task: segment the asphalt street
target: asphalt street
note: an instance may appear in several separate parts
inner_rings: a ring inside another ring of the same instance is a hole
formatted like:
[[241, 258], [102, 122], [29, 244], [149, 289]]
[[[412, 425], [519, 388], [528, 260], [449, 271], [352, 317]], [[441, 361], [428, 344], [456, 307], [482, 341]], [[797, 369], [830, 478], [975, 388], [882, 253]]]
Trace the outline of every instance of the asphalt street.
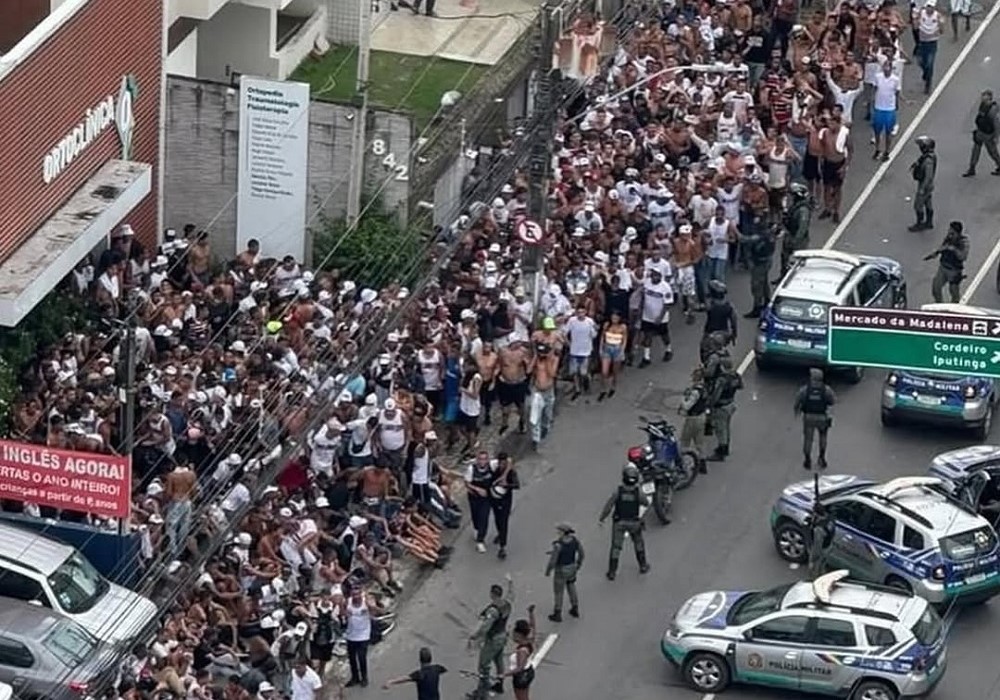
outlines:
[[[642, 442], [636, 416], [660, 410], [676, 418], [676, 406], [696, 358], [701, 325], [686, 327], [674, 319], [675, 360], [628, 372], [616, 397], [606, 404], [563, 406], [553, 432], [539, 454], [521, 462], [525, 484], [516, 501], [507, 562], [497, 561], [495, 551], [478, 555], [464, 532], [447, 570], [434, 573], [402, 611], [397, 630], [372, 653], [373, 687], [350, 697], [374, 698], [383, 680], [406, 673], [416, 666], [418, 647], [431, 646], [436, 660], [452, 670], [443, 683], [444, 698], [456, 700], [473, 684], [456, 671], [475, 669], [475, 657], [464, 644], [487, 600], [489, 585], [512, 573], [519, 616], [530, 602], [538, 605], [539, 643], [557, 633], [537, 674], [531, 697], [561, 700], [566, 698], [649, 700], [696, 698], [661, 654], [658, 643], [672, 613], [688, 597], [704, 590], [767, 587], [798, 577], [774, 552], [768, 525], [769, 508], [783, 486], [810, 476], [801, 467], [801, 430], [791, 408], [795, 391], [805, 378], [802, 372], [771, 372], [759, 376], [750, 362], [734, 423], [733, 456], [676, 498], [673, 524], [665, 528], [651, 522], [645, 537], [653, 572], [641, 577], [628, 544], [616, 583], [604, 580], [610, 527], [597, 528], [597, 513], [618, 481], [626, 447]], [[940, 160], [936, 184], [937, 230], [910, 234], [912, 182], [908, 166], [916, 156], [916, 146], [908, 142], [887, 169], [871, 161], [865, 122], [855, 124], [857, 156], [849, 178], [844, 209], [859, 198], [881, 169], [885, 172], [837, 240], [836, 249], [892, 256], [901, 262], [907, 274], [911, 308], [928, 301], [935, 264], [921, 259], [939, 243], [949, 219], [963, 219], [971, 239], [970, 280], [996, 244], [1000, 225], [1000, 178], [990, 176], [991, 165], [984, 153], [977, 179], [961, 179], [968, 158], [972, 117], [981, 89], [999, 86], [990, 51], [1000, 47], [1000, 23], [993, 21], [911, 135], [926, 133], [936, 138]], [[839, 398], [829, 449], [830, 473], [853, 473], [881, 479], [925, 472], [932, 455], [974, 442], [968, 434], [925, 429], [883, 429], [879, 420], [879, 396], [884, 373], [872, 370], [858, 386], [833, 382]], [[1000, 626], [1000, 600], [951, 615], [950, 667], [933, 697], [941, 700], [1000, 699], [1000, 676], [992, 643]], [[551, 584], [542, 574], [556, 521], [572, 521], [588, 552], [579, 583], [584, 617], [557, 625], [545, 620], [551, 604]], [[916, 65], [905, 69], [903, 135], [923, 103]], [[992, 269], [972, 296], [972, 303], [1000, 307]], [[938, 54], [938, 77], [943, 76], [971, 35], [956, 44], [944, 38]], [[736, 687], [724, 693], [729, 700], [793, 697], [778, 691]], [[735, 273], [730, 280], [731, 296], [743, 312], [750, 306], [746, 274]], [[743, 360], [753, 340], [754, 323], [743, 320], [735, 360]], [[826, 221], [813, 224], [812, 245], [819, 248], [835, 231]], [[384, 695], [414, 698], [413, 688], [402, 687]]]

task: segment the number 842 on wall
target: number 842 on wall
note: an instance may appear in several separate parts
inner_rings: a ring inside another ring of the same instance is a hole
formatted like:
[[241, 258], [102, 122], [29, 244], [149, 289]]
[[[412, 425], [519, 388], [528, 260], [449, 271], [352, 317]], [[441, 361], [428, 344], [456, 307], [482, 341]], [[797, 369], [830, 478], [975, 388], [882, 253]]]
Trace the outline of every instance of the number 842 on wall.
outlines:
[[408, 173], [409, 167], [407, 164], [398, 162], [394, 153], [388, 149], [385, 141], [381, 139], [376, 139], [372, 141], [371, 151], [374, 156], [381, 158], [381, 164], [385, 169], [393, 172], [395, 181], [405, 182], [409, 180]]

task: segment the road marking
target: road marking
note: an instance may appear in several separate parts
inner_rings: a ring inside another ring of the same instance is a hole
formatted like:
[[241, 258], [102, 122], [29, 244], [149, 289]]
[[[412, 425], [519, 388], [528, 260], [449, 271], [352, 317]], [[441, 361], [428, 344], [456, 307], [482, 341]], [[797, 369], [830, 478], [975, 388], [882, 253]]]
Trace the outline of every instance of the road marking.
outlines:
[[714, 700], [715, 698], [715, 694], [707, 694], [703, 696], [702, 700]]
[[[990, 25], [1000, 12], [1000, 2], [996, 2], [939, 82], [932, 93], [921, 107], [903, 134], [896, 141], [887, 161], [883, 162], [869, 181], [837, 227], [821, 248], [828, 251], [837, 243], [879, 184], [895, 160], [907, 145], [930, 110], [962, 66]], [[737, 371], [742, 376], [753, 361], [754, 353], [751, 349], [738, 366]], [[967, 291], [966, 296], [970, 296], [985, 275], [981, 269]], [[991, 253], [991, 260], [995, 260], [1000, 253], [1000, 241]]]
[[972, 280], [963, 294], [960, 300], [961, 304], [967, 304], [971, 300], [978, 288], [993, 268], [1000, 254], [1000, 240], [998, 240], [991, 250], [983, 264], [977, 271]]
[[546, 638], [540, 647], [531, 658], [529, 662], [531, 666], [537, 669], [546, 656], [552, 648], [559, 637], [558, 633], [551, 633]]

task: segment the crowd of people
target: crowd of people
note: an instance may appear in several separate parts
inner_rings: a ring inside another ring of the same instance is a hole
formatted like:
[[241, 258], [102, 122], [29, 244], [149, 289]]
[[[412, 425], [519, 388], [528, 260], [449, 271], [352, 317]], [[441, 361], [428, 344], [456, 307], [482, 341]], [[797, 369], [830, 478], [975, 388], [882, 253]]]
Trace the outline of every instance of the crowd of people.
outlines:
[[[444, 530], [459, 527], [465, 493], [481, 553], [491, 511], [498, 525], [497, 555], [506, 556], [506, 519], [518, 476], [510, 458], [482, 451], [481, 428], [525, 433], [537, 448], [551, 431], [557, 383], [563, 379], [570, 401], [593, 390], [599, 404], [613, 400], [623, 367], [671, 360], [674, 302], [688, 325], [724, 294], [728, 272], [739, 265], [765, 269], [754, 281], [755, 306], [765, 300], [775, 247], [805, 247], [809, 224], [782, 238], [788, 198], [815, 199], [822, 217], [839, 222], [842, 184], [870, 119], [874, 157], [885, 157], [895, 130], [907, 22], [893, 2], [842, 2], [826, 13], [801, 7], [798, 0], [661, 4], [652, 20], [628, 28], [607, 70], [557, 122], [542, 271], [537, 296], [520, 270], [524, 244], [512, 233], [529, 212], [527, 175], [516, 176], [477, 219], [462, 217], [450, 233], [454, 245], [440, 274], [418, 296], [396, 283], [374, 289], [329, 270], [308, 270], [295, 258], [274, 259], [254, 241], [225, 266], [213, 264], [209, 235], [193, 226], [167, 232], [156, 250], [142, 247], [127, 224], [114, 233], [108, 249], [80, 263], [65, 284], [105, 319], [135, 319], [138, 390], [132, 529], [143, 537], [143, 565], [180, 580], [204, 544], [225, 537], [227, 544], [169, 612], [155, 643], [134, 649], [123, 698], [155, 692], [187, 697], [316, 699], [330, 660], [347, 657], [350, 684], [368, 684], [367, 649], [392, 629], [400, 557], [438, 568], [448, 565]], [[118, 385], [125, 333], [121, 323], [106, 323], [64, 338], [27, 370], [13, 416], [16, 438], [76, 450], [114, 452], [124, 444]], [[933, 0], [913, 12], [912, 26], [928, 90], [933, 72]], [[5, 502], [4, 509], [110, 527], [118, 524], [83, 513]], [[401, 318], [365, 367], [358, 363], [400, 310]], [[281, 470], [258, 504], [249, 499], [273, 466]], [[735, 339], [736, 324], [727, 320], [725, 343]]]

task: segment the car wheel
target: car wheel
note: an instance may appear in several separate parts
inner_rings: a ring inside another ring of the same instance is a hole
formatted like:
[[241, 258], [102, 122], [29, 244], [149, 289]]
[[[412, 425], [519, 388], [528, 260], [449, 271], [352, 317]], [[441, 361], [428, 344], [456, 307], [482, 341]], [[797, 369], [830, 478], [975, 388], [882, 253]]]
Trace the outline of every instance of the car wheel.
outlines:
[[899, 576], [891, 575], [886, 579], [885, 584], [893, 588], [896, 588], [909, 594], [913, 593], [912, 587], [910, 583]]
[[848, 369], [845, 375], [848, 382], [854, 384], [861, 382], [864, 376], [865, 367], [855, 366]]
[[769, 359], [759, 354], [755, 353], [754, 360], [755, 366], [758, 372], [764, 373], [773, 369], [774, 363]]
[[881, 422], [884, 427], [892, 427], [898, 424], [896, 416], [890, 411], [886, 409], [881, 409]]
[[792, 563], [802, 564], [808, 562], [808, 542], [805, 529], [794, 521], [788, 520], [778, 525], [774, 532], [774, 540], [777, 551], [783, 560]]
[[721, 657], [715, 654], [705, 652], [703, 653], [695, 653], [688, 657], [683, 666], [683, 675], [687, 683], [694, 689], [703, 693], [719, 693], [729, 685], [731, 675], [727, 662]]
[[977, 440], [984, 443], [988, 438], [992, 427], [993, 408], [992, 403], [988, 408], [981, 425], [976, 427], [974, 433]]
[[859, 684], [851, 695], [851, 700], [897, 700], [899, 696], [898, 692], [890, 685], [886, 682], [875, 680], [866, 680]]

